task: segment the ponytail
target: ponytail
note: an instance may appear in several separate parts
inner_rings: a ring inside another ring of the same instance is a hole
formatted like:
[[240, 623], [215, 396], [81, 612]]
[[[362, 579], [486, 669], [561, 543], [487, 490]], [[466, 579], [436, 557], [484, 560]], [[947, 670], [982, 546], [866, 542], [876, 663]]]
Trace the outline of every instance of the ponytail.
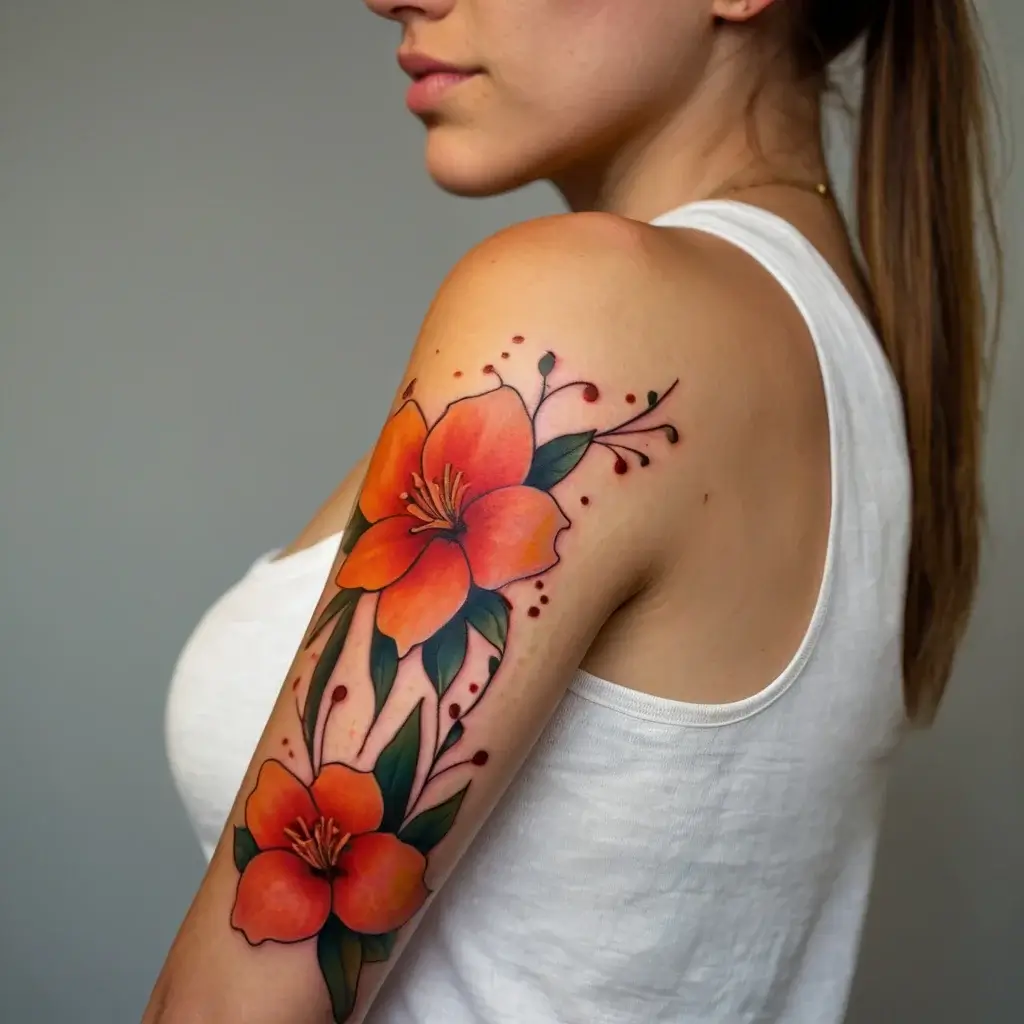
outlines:
[[913, 479], [912, 534], [904, 631], [904, 681], [909, 716], [931, 721], [942, 697], [969, 615], [977, 583], [982, 502], [980, 477], [983, 373], [986, 325], [980, 246], [975, 229], [979, 212], [999, 257], [989, 171], [986, 94], [971, 0], [889, 0], [868, 29], [865, 41], [864, 90], [857, 174], [859, 230], [882, 342], [902, 392]]
[[876, 327], [902, 393], [913, 480], [912, 535], [904, 630], [904, 691], [909, 717], [927, 722], [934, 718], [968, 619], [977, 583], [982, 509], [980, 473], [984, 350], [987, 327], [978, 216], [988, 236], [998, 278], [1001, 255], [996, 229], [989, 168], [987, 94], [972, 0], [805, 0], [799, 10], [801, 57], [811, 71], [825, 72], [828, 62], [862, 38], [864, 46], [864, 85], [857, 176], [859, 234], [875, 308]]

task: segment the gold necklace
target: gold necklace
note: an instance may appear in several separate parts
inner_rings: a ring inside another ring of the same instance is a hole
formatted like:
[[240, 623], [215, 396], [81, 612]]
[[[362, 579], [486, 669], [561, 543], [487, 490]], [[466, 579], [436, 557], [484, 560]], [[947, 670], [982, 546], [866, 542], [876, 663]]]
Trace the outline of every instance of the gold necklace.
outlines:
[[813, 193], [823, 198], [831, 198], [831, 189], [828, 183], [824, 181], [815, 182], [797, 179], [776, 178], [742, 184], [726, 185], [712, 193], [706, 198], [715, 199], [743, 190], [773, 186], [778, 187], [789, 187]]

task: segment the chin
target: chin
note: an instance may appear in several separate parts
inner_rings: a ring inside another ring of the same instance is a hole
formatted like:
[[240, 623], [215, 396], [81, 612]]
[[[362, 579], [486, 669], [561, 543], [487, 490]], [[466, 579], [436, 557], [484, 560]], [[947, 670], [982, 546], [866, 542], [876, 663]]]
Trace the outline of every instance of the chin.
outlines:
[[428, 127], [425, 155], [426, 168], [433, 181], [443, 190], [453, 195], [471, 198], [484, 198], [509, 192], [543, 178], [542, 163], [523, 158], [524, 149], [509, 145], [508, 141], [489, 145], [478, 136], [474, 139], [468, 139], [466, 130], [448, 126], [437, 125]]

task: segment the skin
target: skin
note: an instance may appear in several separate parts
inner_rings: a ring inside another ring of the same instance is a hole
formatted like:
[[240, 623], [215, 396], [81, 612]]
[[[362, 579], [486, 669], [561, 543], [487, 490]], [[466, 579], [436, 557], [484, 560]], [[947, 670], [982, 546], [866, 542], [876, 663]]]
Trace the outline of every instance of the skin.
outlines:
[[[558, 497], [575, 522], [559, 546], [558, 597], [536, 622], [523, 627], [474, 726], [490, 756], [449, 835], [430, 857], [427, 880], [434, 891], [444, 883], [529, 751], [577, 665], [620, 684], [670, 699], [721, 703], [760, 691], [789, 662], [807, 626], [820, 582], [828, 531], [830, 491], [827, 418], [815, 354], [799, 315], [773, 279], [739, 250], [700, 234], [651, 228], [644, 222], [661, 212], [713, 193], [726, 183], [751, 185], [733, 196], [787, 217], [818, 247], [857, 298], [864, 300], [841, 220], [828, 199], [768, 181], [822, 181], [825, 171], [810, 85], [793, 83], [785, 55], [784, 24], [770, 0], [418, 0], [367, 0], [371, 11], [398, 24], [403, 48], [483, 72], [451, 93], [425, 118], [427, 170], [440, 187], [459, 195], [493, 195], [535, 180], [551, 180], [572, 212], [508, 228], [468, 253], [447, 278], [427, 314], [390, 413], [402, 407], [402, 390], [413, 377], [429, 423], [452, 401], [488, 385], [475, 368], [495, 362], [513, 334], [547, 339], [571, 372], [600, 383], [610, 414], [622, 420], [624, 394], [681, 380], [669, 412], [686, 439], [650, 469], [616, 478], [598, 456], [581, 463]], [[227, 925], [238, 880], [226, 837], [219, 848], [165, 965], [144, 1018], [146, 1024], [243, 1020], [256, 1024], [330, 1020], [314, 957], [303, 945], [250, 947]], [[366, 470], [364, 458], [290, 545], [293, 552], [342, 530]], [[285, 687], [243, 783], [224, 836], [240, 823], [261, 766], [292, 727], [295, 710]], [[363, 1020], [387, 971], [398, 971], [413, 919], [388, 962], [364, 967], [353, 1021]], [[507, 365], [506, 381], [527, 391], [539, 348]], [[554, 414], [555, 427], [570, 433], [577, 423], [569, 411]], [[365, 655], [368, 638], [354, 631], [345, 650]], [[581, 515], [581, 496], [592, 496], [595, 515]], [[288, 678], [308, 667], [301, 649]]]

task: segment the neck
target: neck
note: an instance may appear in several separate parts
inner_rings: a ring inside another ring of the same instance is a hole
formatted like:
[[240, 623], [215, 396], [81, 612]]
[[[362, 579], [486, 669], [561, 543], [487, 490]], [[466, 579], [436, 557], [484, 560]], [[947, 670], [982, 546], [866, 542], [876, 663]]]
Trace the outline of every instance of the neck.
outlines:
[[821, 135], [820, 105], [817, 93], [786, 82], [768, 82], [742, 90], [724, 76], [708, 75], [704, 83], [682, 108], [609, 146], [606, 154], [575, 165], [549, 178], [572, 212], [606, 211], [645, 222], [670, 209], [711, 196], [727, 185], [734, 189], [779, 181], [816, 183], [828, 179]]

